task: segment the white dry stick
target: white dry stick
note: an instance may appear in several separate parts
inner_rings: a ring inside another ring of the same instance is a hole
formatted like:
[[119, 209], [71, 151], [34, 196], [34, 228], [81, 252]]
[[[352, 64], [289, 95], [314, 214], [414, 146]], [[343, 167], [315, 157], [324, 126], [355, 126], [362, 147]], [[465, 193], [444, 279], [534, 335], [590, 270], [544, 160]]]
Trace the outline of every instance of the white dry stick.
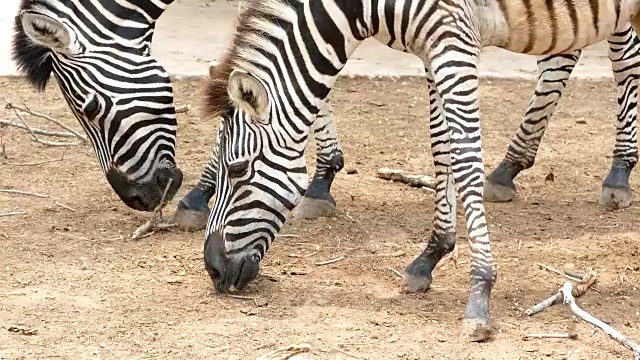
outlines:
[[[44, 130], [36, 128], [31, 128], [30, 130], [35, 134], [56, 137], [74, 138], [77, 136], [72, 133], [55, 131]], [[5, 120], [0, 120], [0, 125], [10, 126], [18, 128], [25, 130], [29, 130], [29, 127], [25, 125], [17, 123], [13, 121]]]
[[187, 113], [190, 109], [191, 106], [189, 105], [184, 105], [176, 107], [175, 108], [175, 112], [178, 113]]
[[78, 145], [82, 142], [67, 143], [69, 142], [59, 142], [43, 140], [37, 137], [34, 131], [27, 123], [17, 110], [12, 104], [8, 103], [6, 107], [8, 109], [13, 109], [16, 115], [30, 133], [32, 137], [32, 141], [45, 145], [50, 146], [73, 146]]
[[346, 258], [343, 256], [342, 256], [332, 259], [320, 262], [316, 262], [315, 265], [318, 266], [326, 265], [330, 264], [335, 263], [344, 259]]
[[161, 223], [162, 219], [161, 211], [166, 205], [166, 196], [173, 179], [170, 179], [164, 190], [162, 197], [160, 202], [154, 210], [151, 218], [141, 226], [134, 231], [132, 235], [132, 240], [139, 239], [152, 228], [165, 229], [173, 227], [178, 224], [167, 224]]
[[18, 106], [10, 102], [6, 102], [5, 109], [9, 110], [13, 109], [16, 114], [18, 114], [17, 110], [19, 110], [34, 116], [47, 120], [56, 124], [66, 130], [72, 133], [76, 137], [86, 143], [88, 141], [87, 137], [78, 132], [72, 128], [66, 125], [57, 119], [47, 115], [33, 111], [25, 107]]
[[593, 316], [578, 306], [572, 293], [573, 289], [573, 284], [569, 281], [564, 283], [562, 288], [563, 300], [564, 304], [568, 304], [572, 313], [583, 320], [592, 324], [598, 327], [602, 330], [614, 340], [634, 352], [634, 355], [637, 360], [640, 353], [640, 345], [636, 343], [612, 327]]
[[17, 194], [31, 196], [33, 196], [41, 198], [50, 198], [48, 197], [50, 196], [41, 194], [30, 192], [22, 191], [18, 190], [6, 189], [0, 189], [0, 192], [4, 193]]
[[282, 360], [289, 359], [298, 354], [308, 352], [312, 349], [310, 344], [301, 342], [301, 343], [294, 344], [277, 349], [263, 355], [257, 358], [256, 360]]
[[[564, 297], [561, 288], [556, 293], [548, 298], [526, 310], [525, 313], [528, 316], [533, 316], [549, 307], [559, 303], [563, 302]], [[579, 284], [573, 289], [573, 293], [572, 295], [576, 298], [583, 296], [587, 290], [591, 288], [596, 281], [596, 275], [592, 272], [588, 272], [582, 275], [582, 279], [579, 280]], [[576, 276], [579, 274], [575, 274]]]
[[26, 212], [20, 211], [16, 212], [2, 213], [0, 213], [0, 217], [6, 217], [10, 216], [26, 214]]
[[382, 168], [377, 171], [377, 177], [388, 180], [400, 182], [404, 183], [413, 187], [423, 187], [431, 189], [435, 189], [436, 186], [435, 179], [429, 176], [423, 175], [410, 175], [404, 174], [404, 170], [395, 170], [387, 168]]

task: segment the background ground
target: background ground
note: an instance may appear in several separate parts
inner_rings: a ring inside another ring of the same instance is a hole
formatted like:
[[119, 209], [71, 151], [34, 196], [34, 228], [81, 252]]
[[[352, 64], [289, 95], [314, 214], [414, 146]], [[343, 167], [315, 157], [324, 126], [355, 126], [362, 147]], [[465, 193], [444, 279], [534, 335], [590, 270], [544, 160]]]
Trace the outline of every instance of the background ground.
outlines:
[[[518, 179], [520, 197], [512, 203], [488, 205], [488, 217], [499, 278], [493, 293], [492, 314], [499, 330], [490, 343], [469, 345], [457, 342], [460, 322], [468, 292], [468, 259], [463, 218], [459, 217], [460, 266], [449, 264], [437, 271], [432, 291], [422, 295], [399, 294], [399, 278], [386, 267], [401, 270], [423, 249], [430, 233], [433, 207], [432, 194], [375, 178], [379, 166], [433, 174], [428, 144], [426, 86], [420, 79], [405, 78], [397, 80], [340, 79], [331, 95], [348, 168], [357, 169], [357, 174], [338, 173], [333, 190], [340, 212], [333, 218], [287, 224], [282, 233], [294, 237], [279, 238], [262, 264], [261, 276], [242, 293], [260, 299], [255, 302], [216, 295], [202, 265], [203, 233], [164, 232], [134, 242], [128, 239], [133, 230], [145, 221], [148, 215], [128, 209], [109, 188], [90, 147], [49, 148], [33, 143], [24, 131], [11, 128], [0, 129], [8, 160], [0, 161], [0, 186], [50, 195], [48, 199], [0, 194], [0, 213], [25, 210], [28, 214], [0, 219], [0, 359], [54, 358], [111, 359], [155, 358], [168, 359], [247, 359], [304, 339], [313, 345], [313, 359], [350, 359], [344, 352], [363, 359], [541, 359], [630, 359], [630, 352], [584, 323], [573, 321], [569, 311], [559, 305], [533, 318], [521, 317], [523, 310], [553, 293], [563, 281], [535, 266], [538, 261], [557, 268], [595, 269], [599, 274], [601, 294], [592, 291], [578, 301], [584, 308], [633, 338], [640, 339], [640, 295], [634, 284], [640, 284], [640, 199], [640, 173], [632, 172], [632, 189], [637, 196], [631, 208], [609, 213], [596, 205], [603, 177], [608, 169], [614, 136], [615, 90], [610, 82], [571, 82], [540, 149], [536, 166]], [[484, 79], [481, 84], [485, 163], [489, 171], [498, 163], [534, 89], [534, 83]], [[172, 213], [177, 200], [195, 183], [209, 153], [217, 121], [200, 119], [196, 108], [179, 116], [179, 163], [186, 176], [182, 189], [167, 209]], [[44, 94], [36, 94], [19, 78], [0, 78], [0, 92], [10, 100], [50, 114], [79, 129], [56, 88], [50, 86]], [[176, 104], [196, 104], [202, 80], [186, 79], [175, 82]], [[559, 340], [522, 341], [522, 335], [532, 332], [566, 332], [574, 329], [580, 334], [577, 341]], [[6, 330], [12, 326], [37, 329], [37, 335], [20, 335]], [[317, 266], [313, 263], [345, 255], [345, 259], [332, 265]], [[0, 109], [0, 119], [15, 119], [14, 113]], [[64, 156], [64, 160], [38, 165], [26, 165]], [[543, 181], [550, 171], [555, 174], [555, 182]]]

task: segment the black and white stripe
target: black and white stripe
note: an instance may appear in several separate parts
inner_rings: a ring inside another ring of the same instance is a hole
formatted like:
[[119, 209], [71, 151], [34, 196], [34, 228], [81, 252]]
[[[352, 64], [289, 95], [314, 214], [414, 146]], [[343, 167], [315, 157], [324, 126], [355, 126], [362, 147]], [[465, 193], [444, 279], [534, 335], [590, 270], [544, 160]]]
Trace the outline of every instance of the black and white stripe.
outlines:
[[[240, 18], [237, 33], [225, 57], [213, 75], [206, 98], [209, 114], [224, 117], [219, 150], [220, 155], [215, 204], [206, 230], [205, 263], [217, 289], [223, 292], [243, 287], [257, 276], [261, 259], [306, 188], [307, 178], [303, 153], [313, 121], [347, 59], [364, 39], [373, 37], [393, 48], [418, 55], [425, 64], [432, 102], [430, 122], [432, 152], [436, 168], [435, 221], [430, 241], [424, 252], [406, 268], [405, 284], [408, 291], [424, 291], [430, 286], [434, 266], [455, 245], [456, 193], [464, 209], [471, 256], [471, 287], [463, 322], [463, 335], [467, 340], [478, 341], [487, 339], [491, 335], [490, 294], [496, 279], [483, 200], [484, 184], [478, 93], [478, 62], [482, 46], [499, 46], [512, 51], [538, 55], [567, 53], [607, 38], [636, 14], [628, 9], [613, 9], [602, 2], [597, 18], [586, 16], [592, 8], [576, 9], [591, 4], [556, 1], [549, 5], [555, 10], [519, 7], [512, 2], [494, 1], [417, 0], [357, 1], [335, 0], [252, 0]], [[549, 27], [534, 25], [534, 20], [545, 19], [552, 24], [552, 37], [544, 36]]]
[[170, 181], [169, 200], [181, 186], [182, 174], [176, 166], [175, 153], [177, 126], [171, 82], [166, 70], [149, 54], [155, 22], [172, 0], [22, 0], [15, 22], [16, 33], [13, 39], [13, 57], [20, 71], [37, 90], [44, 90], [49, 79], [53, 75], [68, 105], [89, 137], [102, 169], [114, 190], [127, 205], [135, 209], [151, 211], [159, 204], [162, 193]]

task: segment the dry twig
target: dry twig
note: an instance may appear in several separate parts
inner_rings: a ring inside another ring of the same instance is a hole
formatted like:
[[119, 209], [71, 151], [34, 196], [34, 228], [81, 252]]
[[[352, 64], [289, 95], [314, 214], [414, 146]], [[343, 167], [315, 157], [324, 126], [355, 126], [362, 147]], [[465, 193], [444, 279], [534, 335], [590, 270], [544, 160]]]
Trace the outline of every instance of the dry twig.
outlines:
[[[72, 128], [66, 125], [60, 121], [50, 116], [33, 111], [26, 107], [18, 106], [10, 102], [7, 102], [5, 107], [8, 111], [13, 109], [16, 114], [19, 115], [17, 110], [22, 111], [29, 114], [52, 122], [73, 134], [77, 138], [81, 140], [81, 141], [85, 143], [88, 141], [87, 137], [81, 134]], [[29, 126], [21, 119], [27, 128]], [[33, 130], [29, 130], [32, 134], [33, 134]]]
[[[564, 297], [561, 288], [558, 292], [541, 302], [526, 310], [525, 313], [528, 316], [532, 316], [544, 310], [549, 307], [562, 302]], [[590, 272], [585, 274], [578, 284], [574, 289], [573, 296], [577, 298], [585, 294], [588, 289], [597, 281], [594, 273]]]
[[564, 338], [572, 339], [574, 340], [578, 338], [578, 337], [577, 333], [552, 333], [530, 334], [526, 334], [524, 339], [529, 338]]
[[593, 316], [578, 306], [573, 295], [574, 289], [571, 282], [568, 281], [564, 283], [562, 288], [563, 302], [568, 305], [572, 313], [579, 318], [598, 327], [602, 330], [614, 340], [616, 341], [633, 352], [636, 359], [640, 356], [640, 345], [636, 343], [612, 327]]
[[184, 105], [176, 107], [175, 108], [175, 113], [185, 113], [189, 112], [191, 105]]
[[34, 134], [56, 137], [73, 138], [77, 138], [73, 133], [44, 130], [36, 128], [31, 128], [24, 124], [17, 123], [14, 121], [4, 120], [0, 120], [0, 125], [16, 127], [24, 130], [28, 130]]
[[320, 262], [316, 262], [315, 265], [318, 266], [326, 265], [330, 264], [335, 263], [344, 259], [346, 258], [343, 256], [342, 256], [332, 259]]
[[389, 266], [386, 267], [386, 268], [391, 271], [402, 279], [404, 278], [404, 275], [397, 270]]
[[20, 211], [16, 212], [2, 213], [0, 213], [0, 217], [5, 217], [19, 215], [26, 214], [26, 212]]
[[443, 266], [447, 262], [450, 260], [453, 260], [455, 268], [456, 267], [458, 266], [458, 256], [459, 256], [457, 243], [455, 244], [452, 252], [446, 255], [438, 262], [434, 268], [434, 270], [438, 269]]
[[15, 194], [31, 196], [33, 196], [41, 198], [50, 198], [48, 197], [50, 196], [41, 194], [30, 192], [22, 191], [18, 190], [6, 189], [0, 189], [0, 192], [4, 193]]
[[400, 182], [404, 183], [413, 187], [423, 187], [431, 189], [435, 189], [436, 185], [434, 178], [424, 175], [410, 175], [404, 174], [404, 170], [395, 170], [387, 168], [382, 168], [377, 171], [377, 177], [388, 180]]
[[134, 231], [132, 235], [132, 240], [139, 239], [152, 228], [161, 229], [165, 229], [177, 226], [176, 224], [161, 223], [162, 219], [162, 209], [167, 205], [166, 198], [167, 193], [173, 180], [174, 179], [170, 179], [166, 186], [162, 196], [160, 202], [154, 210], [151, 218], [141, 226]]
[[284, 360], [288, 359], [297, 354], [311, 351], [311, 345], [307, 343], [300, 343], [294, 344], [276, 349], [257, 358], [257, 360]]

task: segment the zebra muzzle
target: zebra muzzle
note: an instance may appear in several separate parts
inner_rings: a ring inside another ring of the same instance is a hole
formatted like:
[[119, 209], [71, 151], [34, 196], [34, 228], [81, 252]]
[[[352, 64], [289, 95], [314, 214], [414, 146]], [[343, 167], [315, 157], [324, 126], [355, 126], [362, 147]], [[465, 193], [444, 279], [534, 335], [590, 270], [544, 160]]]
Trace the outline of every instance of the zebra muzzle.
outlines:
[[205, 267], [216, 289], [220, 293], [226, 293], [241, 290], [254, 279], [256, 278], [259, 272], [259, 260], [256, 256], [241, 254], [234, 254], [231, 258], [227, 255], [223, 238], [217, 231], [208, 235], [204, 247], [204, 251]]

